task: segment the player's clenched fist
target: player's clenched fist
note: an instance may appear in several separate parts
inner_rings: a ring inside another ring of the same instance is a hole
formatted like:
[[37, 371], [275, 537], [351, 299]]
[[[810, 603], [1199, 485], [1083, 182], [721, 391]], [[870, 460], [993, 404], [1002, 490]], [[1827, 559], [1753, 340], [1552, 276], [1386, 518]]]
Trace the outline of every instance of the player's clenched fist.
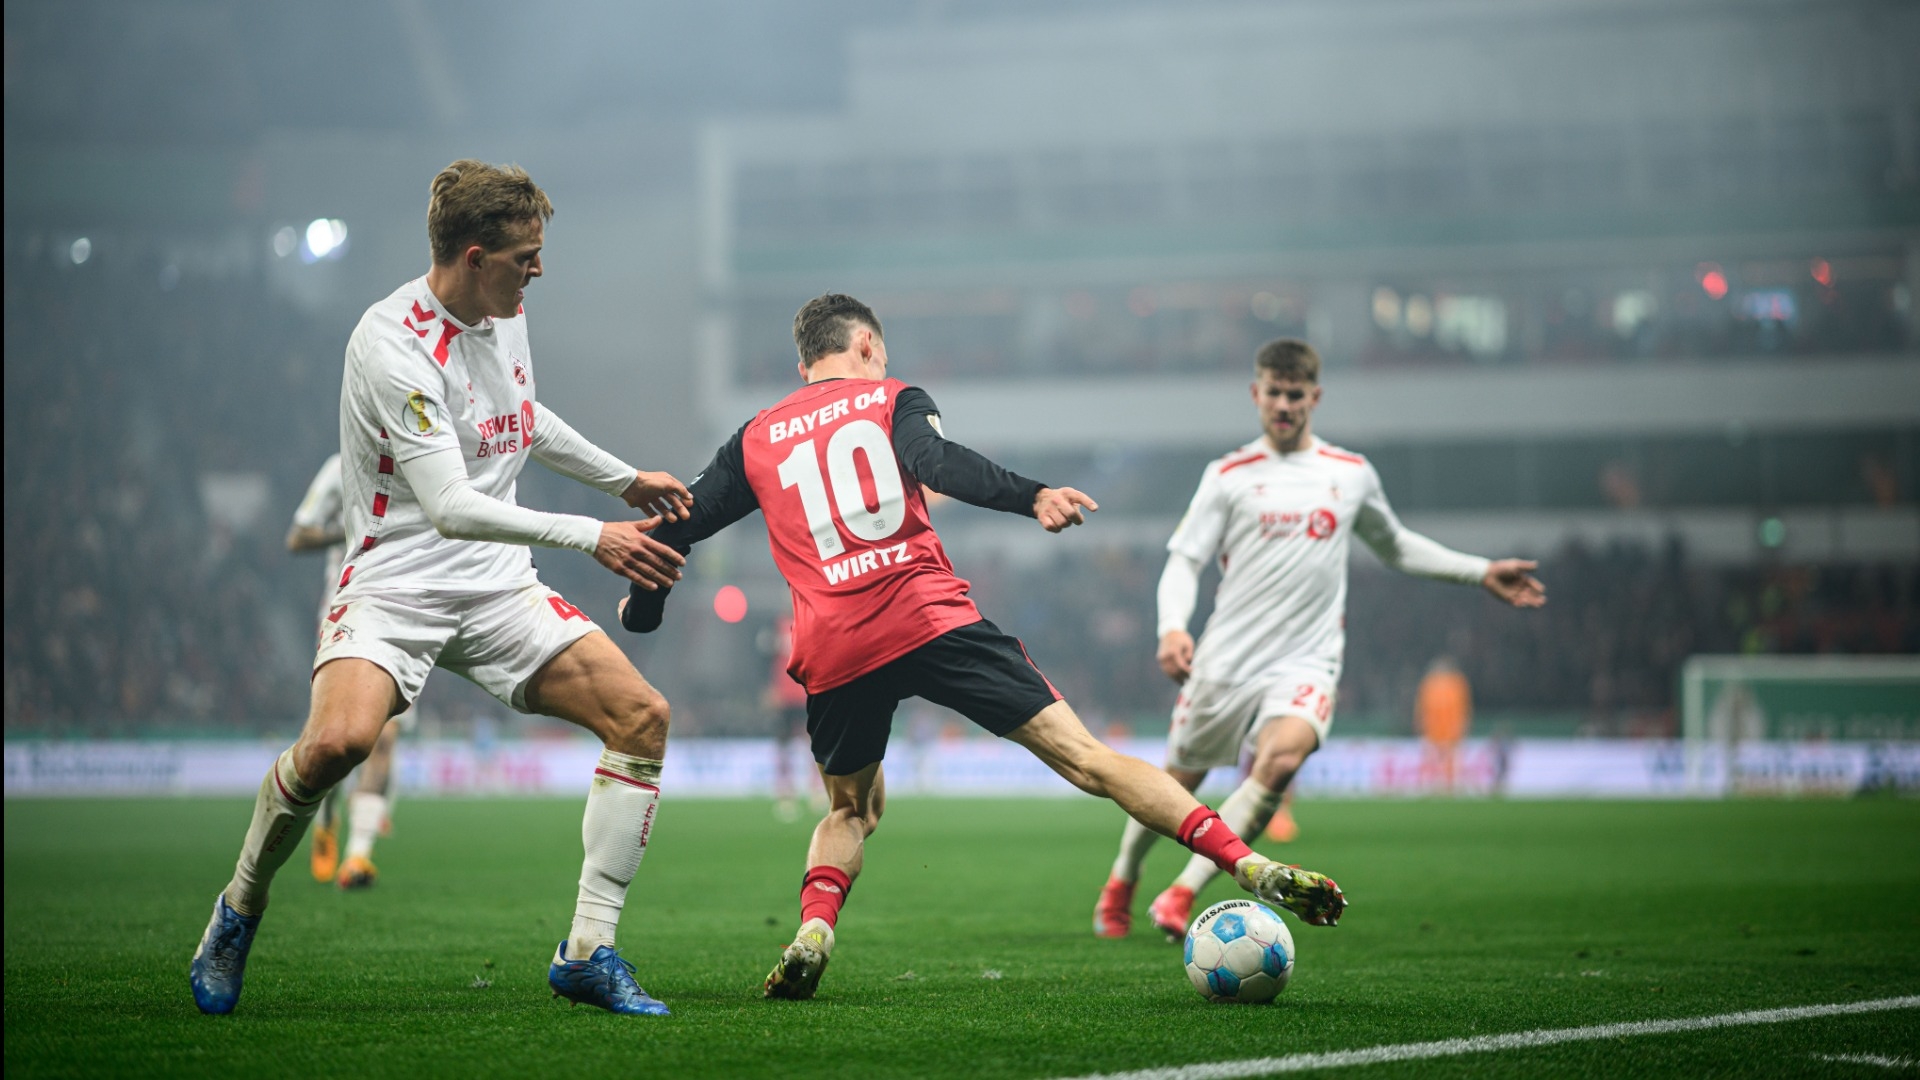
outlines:
[[1073, 488], [1041, 488], [1035, 497], [1034, 508], [1035, 517], [1047, 531], [1056, 533], [1074, 525], [1085, 524], [1083, 511], [1098, 511], [1097, 503], [1083, 493]]
[[1185, 630], [1171, 630], [1161, 637], [1155, 658], [1164, 673], [1176, 683], [1183, 684], [1191, 674], [1195, 643], [1191, 635]]
[[660, 523], [657, 517], [642, 521], [603, 523], [594, 557], [604, 566], [648, 590], [672, 586], [681, 576], [679, 568], [684, 565], [684, 557], [677, 551], [653, 539], [646, 532]]
[[628, 505], [669, 521], [684, 520], [690, 516], [692, 496], [687, 487], [671, 475], [664, 472], [637, 471], [634, 480], [620, 496]]

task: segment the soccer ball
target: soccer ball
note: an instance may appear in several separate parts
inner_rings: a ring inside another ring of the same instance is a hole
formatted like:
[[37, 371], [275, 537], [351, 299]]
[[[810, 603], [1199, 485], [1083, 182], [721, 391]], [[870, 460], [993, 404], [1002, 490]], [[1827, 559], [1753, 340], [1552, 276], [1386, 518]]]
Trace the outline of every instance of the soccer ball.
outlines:
[[1215, 1003], [1265, 1003], [1275, 998], [1288, 983], [1295, 962], [1294, 944], [1288, 927], [1273, 910], [1255, 901], [1237, 898], [1210, 906], [1191, 924], [1185, 941], [1184, 956], [1187, 975], [1198, 993]]

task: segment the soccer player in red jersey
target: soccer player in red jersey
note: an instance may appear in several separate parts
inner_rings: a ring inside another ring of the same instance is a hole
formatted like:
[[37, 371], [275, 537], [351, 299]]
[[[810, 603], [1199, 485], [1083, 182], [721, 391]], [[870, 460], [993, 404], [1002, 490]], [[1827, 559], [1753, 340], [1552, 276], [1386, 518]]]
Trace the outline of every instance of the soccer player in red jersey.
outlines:
[[[795, 648], [790, 674], [807, 689], [808, 732], [831, 806], [814, 832], [802, 885], [802, 926], [763, 986], [767, 998], [812, 998], [832, 949], [837, 915], [862, 867], [865, 840], [876, 828], [884, 807], [883, 760], [893, 713], [902, 699], [915, 695], [956, 710], [989, 731], [1017, 742], [1083, 791], [1112, 799], [1137, 820], [1213, 861], [1245, 888], [1317, 925], [1334, 925], [1346, 903], [1332, 879], [1258, 857], [1209, 809], [1160, 769], [1116, 752], [1095, 739], [1013, 638], [982, 617], [957, 577], [927, 516], [922, 487], [980, 506], [1030, 516], [1052, 533], [1080, 523], [1097, 505], [1081, 492], [1028, 480], [945, 438], [928, 393], [889, 377], [880, 321], [870, 308], [849, 296], [828, 293], [803, 305], [793, 324], [804, 386], [748, 422], [722, 447], [692, 486], [692, 515], [657, 529], [654, 538], [681, 552], [759, 508], [765, 516], [773, 556], [793, 595]], [[624, 627], [646, 633], [660, 626], [668, 590], [632, 589], [620, 612]]]

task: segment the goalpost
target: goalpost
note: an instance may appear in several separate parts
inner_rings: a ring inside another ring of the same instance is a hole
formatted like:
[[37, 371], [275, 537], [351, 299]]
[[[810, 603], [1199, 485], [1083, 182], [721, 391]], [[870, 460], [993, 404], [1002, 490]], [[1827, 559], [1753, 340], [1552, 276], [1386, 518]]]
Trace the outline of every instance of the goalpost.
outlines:
[[1731, 766], [1739, 747], [1756, 743], [1905, 742], [1920, 740], [1920, 656], [1795, 656], [1695, 655], [1685, 662], [1682, 677], [1682, 730], [1688, 791], [1705, 795], [1711, 770]]

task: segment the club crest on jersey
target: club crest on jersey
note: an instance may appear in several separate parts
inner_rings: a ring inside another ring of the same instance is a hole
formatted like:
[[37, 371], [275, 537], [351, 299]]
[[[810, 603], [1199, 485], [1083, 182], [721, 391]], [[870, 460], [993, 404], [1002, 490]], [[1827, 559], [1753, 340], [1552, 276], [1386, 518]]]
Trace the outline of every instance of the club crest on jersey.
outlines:
[[513, 376], [518, 385], [525, 386], [527, 382], [527, 372], [524, 363], [518, 358], [511, 356]]
[[409, 391], [406, 399], [407, 405], [414, 417], [418, 433], [429, 434], [438, 429], [438, 419], [433, 414], [433, 404], [420, 390]]

